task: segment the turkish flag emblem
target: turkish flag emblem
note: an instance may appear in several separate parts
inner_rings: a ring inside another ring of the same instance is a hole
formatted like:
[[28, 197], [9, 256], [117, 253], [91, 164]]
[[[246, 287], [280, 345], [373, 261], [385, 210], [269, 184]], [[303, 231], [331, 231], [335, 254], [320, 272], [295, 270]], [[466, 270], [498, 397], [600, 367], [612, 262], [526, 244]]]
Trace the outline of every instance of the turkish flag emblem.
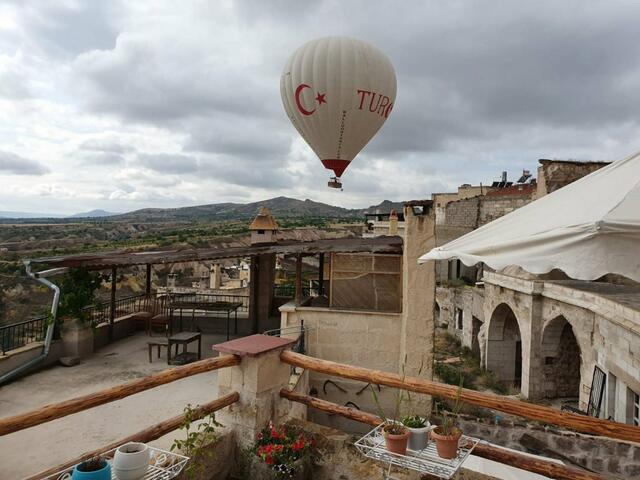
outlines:
[[308, 109], [302, 104], [301, 97], [302, 94], [305, 89], [312, 89], [309, 85], [303, 83], [299, 85], [296, 89], [295, 94], [295, 99], [296, 105], [301, 114], [308, 116], [315, 113], [316, 109], [322, 105], [327, 103], [326, 97], [326, 93], [316, 92], [315, 100], [318, 104], [311, 110]]

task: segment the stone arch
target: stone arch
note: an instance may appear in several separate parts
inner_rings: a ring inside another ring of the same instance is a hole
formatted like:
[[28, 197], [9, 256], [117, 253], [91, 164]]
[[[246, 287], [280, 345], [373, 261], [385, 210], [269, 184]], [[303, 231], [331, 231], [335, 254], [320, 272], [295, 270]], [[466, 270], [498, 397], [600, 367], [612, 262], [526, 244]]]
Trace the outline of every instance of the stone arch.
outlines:
[[502, 302], [494, 310], [491, 316], [487, 330], [486, 363], [487, 369], [494, 373], [497, 379], [506, 385], [521, 388], [522, 376], [522, 346], [520, 325], [514, 312], [508, 304]]
[[580, 393], [581, 373], [581, 348], [571, 325], [564, 316], [560, 315], [546, 323], [542, 332], [541, 353], [543, 368], [543, 397], [548, 398], [563, 398], [567, 397], [578, 398]]

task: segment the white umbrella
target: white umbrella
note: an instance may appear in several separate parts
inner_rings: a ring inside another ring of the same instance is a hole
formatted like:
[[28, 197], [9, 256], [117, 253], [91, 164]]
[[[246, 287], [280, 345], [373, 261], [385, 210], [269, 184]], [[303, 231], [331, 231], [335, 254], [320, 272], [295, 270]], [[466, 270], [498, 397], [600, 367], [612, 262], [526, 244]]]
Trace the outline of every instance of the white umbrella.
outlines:
[[640, 152], [625, 159], [613, 163], [440, 247], [435, 248], [420, 258], [420, 263], [432, 260], [460, 259], [467, 266], [482, 262], [494, 269], [500, 269], [510, 265], [517, 265], [534, 274], [546, 273], [557, 267], [574, 279], [594, 280], [608, 273], [619, 274], [640, 282]]

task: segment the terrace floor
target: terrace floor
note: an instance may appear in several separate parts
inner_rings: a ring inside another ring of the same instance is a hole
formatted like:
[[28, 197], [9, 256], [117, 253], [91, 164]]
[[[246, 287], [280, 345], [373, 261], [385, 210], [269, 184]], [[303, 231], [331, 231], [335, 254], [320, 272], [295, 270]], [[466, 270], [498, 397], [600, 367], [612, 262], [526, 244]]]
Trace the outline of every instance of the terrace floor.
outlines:
[[[187, 404], [197, 405], [217, 398], [217, 372], [213, 371], [179, 380], [123, 399], [8, 435], [0, 437], [0, 477], [4, 480], [20, 479], [76, 457], [85, 452], [101, 447], [180, 413]], [[75, 367], [54, 366], [22, 378], [0, 388], [0, 417], [12, 416], [26, 411], [119, 384], [169, 368], [164, 349], [160, 360], [155, 357], [153, 363], [148, 362], [147, 336], [141, 332], [104, 347]], [[203, 334], [202, 357], [217, 356], [210, 346], [226, 341], [226, 335]], [[162, 448], [169, 448], [174, 438], [183, 436], [182, 432], [176, 431], [151, 443]], [[194, 352], [195, 343], [189, 349]]]

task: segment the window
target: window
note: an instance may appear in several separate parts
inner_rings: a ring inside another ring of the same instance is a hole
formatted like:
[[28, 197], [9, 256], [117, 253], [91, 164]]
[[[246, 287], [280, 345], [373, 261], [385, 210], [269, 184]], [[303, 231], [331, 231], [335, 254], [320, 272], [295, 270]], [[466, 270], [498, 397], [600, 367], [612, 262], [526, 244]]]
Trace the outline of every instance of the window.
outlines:
[[463, 310], [458, 308], [456, 308], [456, 327], [459, 331], [463, 329]]
[[639, 394], [627, 387], [627, 403], [626, 408], [627, 414], [626, 423], [632, 425], [636, 426], [640, 426], [640, 394]]
[[258, 232], [256, 233], [261, 234], [265, 234], [265, 230], [261, 229], [260, 229], [256, 231]]

